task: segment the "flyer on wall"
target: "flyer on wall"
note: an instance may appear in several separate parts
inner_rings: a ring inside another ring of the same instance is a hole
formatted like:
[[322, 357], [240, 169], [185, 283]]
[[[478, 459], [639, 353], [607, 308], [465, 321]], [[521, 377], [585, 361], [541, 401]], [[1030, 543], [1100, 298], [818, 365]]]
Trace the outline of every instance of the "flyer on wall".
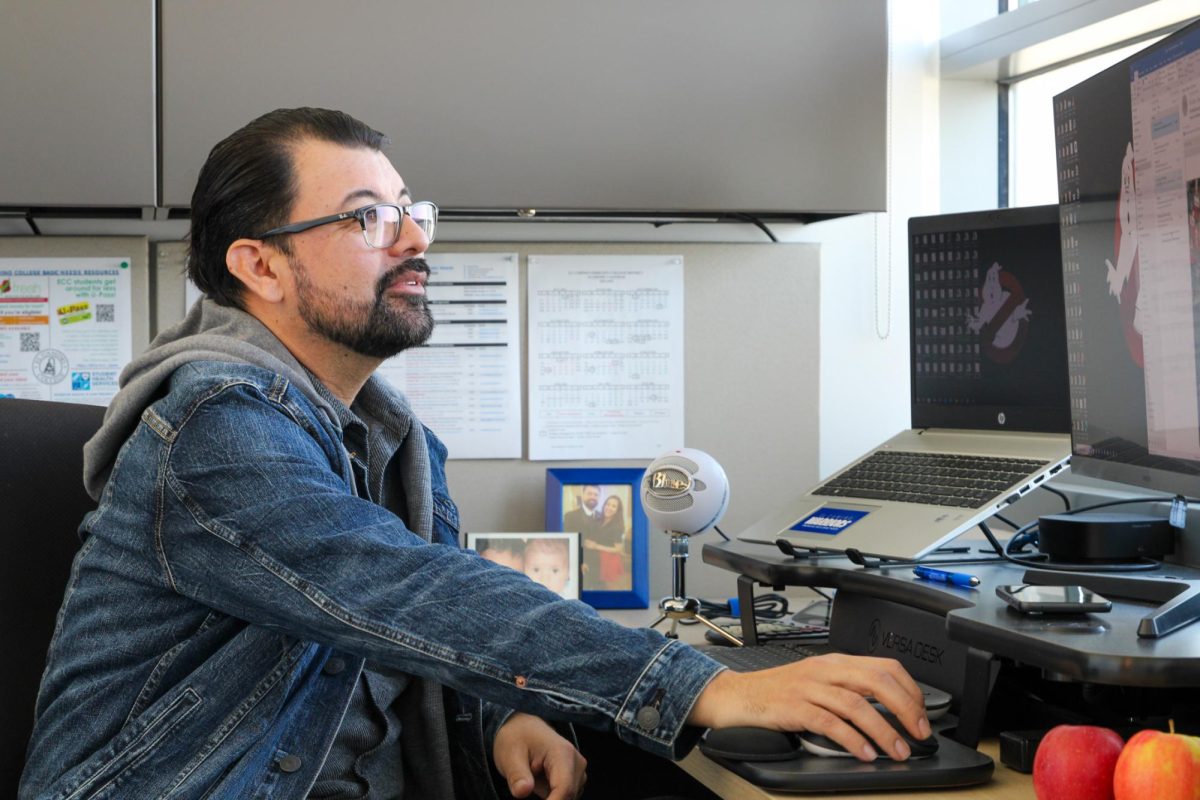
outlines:
[[132, 326], [130, 258], [0, 258], [0, 397], [78, 402], [106, 406], [117, 391], [119, 373], [132, 357]]

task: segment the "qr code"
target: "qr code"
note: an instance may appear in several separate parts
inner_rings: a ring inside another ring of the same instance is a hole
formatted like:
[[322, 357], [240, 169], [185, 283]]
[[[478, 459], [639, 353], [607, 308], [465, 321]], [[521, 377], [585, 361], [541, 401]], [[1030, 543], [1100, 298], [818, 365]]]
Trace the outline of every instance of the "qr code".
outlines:
[[115, 322], [115, 317], [114, 304], [96, 304], [96, 322]]
[[40, 339], [40, 333], [30, 332], [32, 333], [20, 333], [20, 339], [19, 346], [20, 352], [38, 352], [41, 350]]

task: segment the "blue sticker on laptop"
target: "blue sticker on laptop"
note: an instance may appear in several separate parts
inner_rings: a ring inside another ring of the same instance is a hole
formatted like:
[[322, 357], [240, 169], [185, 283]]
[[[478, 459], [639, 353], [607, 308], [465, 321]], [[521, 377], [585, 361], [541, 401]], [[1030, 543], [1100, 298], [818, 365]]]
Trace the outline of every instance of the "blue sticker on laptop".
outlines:
[[835, 535], [841, 532], [871, 512], [863, 511], [826, 507], [818, 510], [791, 526], [790, 530], [801, 532]]

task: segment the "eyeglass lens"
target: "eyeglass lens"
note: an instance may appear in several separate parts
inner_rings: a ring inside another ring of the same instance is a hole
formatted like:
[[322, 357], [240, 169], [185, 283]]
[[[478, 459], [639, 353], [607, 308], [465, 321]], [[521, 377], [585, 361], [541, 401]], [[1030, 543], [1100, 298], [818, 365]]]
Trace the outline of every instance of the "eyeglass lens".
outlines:
[[[374, 248], [386, 248], [392, 246], [398, 239], [402, 228], [403, 212], [399, 206], [387, 204], [370, 207], [363, 212], [364, 236], [368, 245]], [[436, 208], [430, 203], [420, 202], [407, 207], [408, 214], [421, 229], [429, 242], [433, 241], [437, 216]]]

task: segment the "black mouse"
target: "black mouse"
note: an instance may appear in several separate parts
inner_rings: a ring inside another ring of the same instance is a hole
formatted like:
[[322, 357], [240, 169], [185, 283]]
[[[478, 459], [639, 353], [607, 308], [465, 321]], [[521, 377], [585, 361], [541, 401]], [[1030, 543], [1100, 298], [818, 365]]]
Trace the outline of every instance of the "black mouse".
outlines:
[[[925, 739], [918, 739], [911, 735], [904, 726], [891, 712], [878, 709], [883, 717], [896, 731], [899, 736], [909, 747], [912, 759], [929, 758], [937, 752], [939, 746], [937, 738], [932, 735]], [[811, 732], [798, 733], [801, 746], [805, 751], [819, 756], [836, 757], [855, 757], [837, 742], [822, 735]], [[863, 733], [882, 758], [890, 758], [889, 754], [877, 746], [870, 737]]]
[[740, 761], [785, 761], [801, 756], [801, 746], [797, 734], [755, 727], [730, 727], [708, 730], [699, 745], [701, 752], [708, 756]]

